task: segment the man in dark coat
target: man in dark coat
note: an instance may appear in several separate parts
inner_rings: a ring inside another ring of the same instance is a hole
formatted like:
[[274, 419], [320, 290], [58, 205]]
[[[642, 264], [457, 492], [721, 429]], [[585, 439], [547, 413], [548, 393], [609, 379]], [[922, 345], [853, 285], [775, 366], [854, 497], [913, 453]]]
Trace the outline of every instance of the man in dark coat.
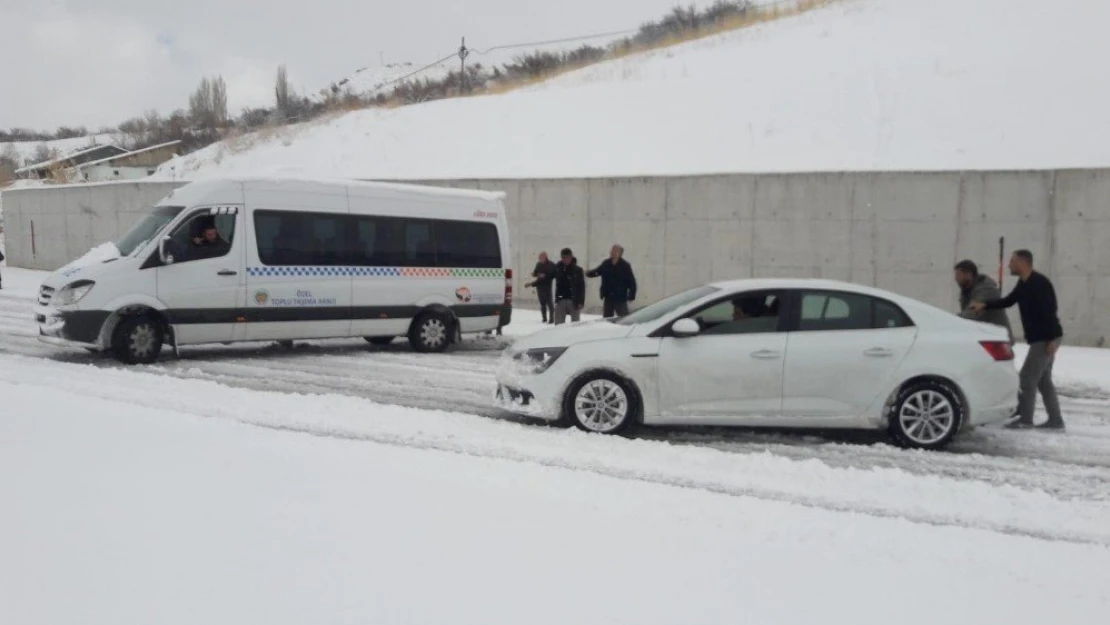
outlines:
[[188, 255], [188, 260], [198, 260], [222, 257], [230, 251], [230, 244], [221, 238], [214, 221], [206, 221], [199, 236], [192, 239], [193, 246]]
[[1036, 396], [1039, 390], [1049, 419], [1037, 428], [1063, 430], [1065, 426], [1052, 376], [1054, 358], [1063, 335], [1061, 324], [1058, 317], [1057, 300], [1052, 283], [1047, 277], [1033, 269], [1033, 254], [1027, 250], [1018, 250], [1013, 253], [1009, 265], [1011, 274], [1019, 277], [1019, 281], [1009, 295], [1004, 298], [986, 301], [976, 301], [971, 304], [971, 309], [977, 312], [1007, 308], [1018, 304], [1024, 333], [1029, 349], [1020, 372], [1019, 418], [1005, 427], [1012, 428], [1034, 428], [1033, 420]]
[[564, 248], [561, 252], [561, 262], [557, 265], [555, 273], [555, 302], [554, 313], [556, 326], [564, 323], [568, 314], [573, 322], [579, 322], [580, 314], [585, 302], [585, 275], [582, 269], [577, 264], [577, 260], [569, 248]]
[[615, 244], [611, 247], [610, 258], [602, 263], [595, 269], [585, 275], [591, 278], [601, 277], [600, 295], [603, 301], [603, 317], [624, 316], [629, 314], [628, 303], [635, 300], [637, 287], [632, 267], [623, 257], [624, 250], [622, 246]]
[[549, 260], [547, 253], [543, 250], [538, 257], [538, 261], [532, 274], [534, 280], [526, 284], [525, 287], [536, 287], [539, 300], [543, 322], [554, 324], [555, 319], [552, 289], [557, 265]]
[[1001, 309], [986, 310], [981, 313], [976, 313], [971, 310], [972, 301], [986, 302], [1001, 299], [1002, 295], [997, 284], [991, 277], [979, 273], [977, 265], [972, 260], [962, 260], [954, 266], [954, 278], [960, 289], [959, 303], [960, 309], [959, 316], [1000, 326], [1005, 328], [1010, 336], [1012, 343], [1013, 337], [1011, 325], [1005, 310]]

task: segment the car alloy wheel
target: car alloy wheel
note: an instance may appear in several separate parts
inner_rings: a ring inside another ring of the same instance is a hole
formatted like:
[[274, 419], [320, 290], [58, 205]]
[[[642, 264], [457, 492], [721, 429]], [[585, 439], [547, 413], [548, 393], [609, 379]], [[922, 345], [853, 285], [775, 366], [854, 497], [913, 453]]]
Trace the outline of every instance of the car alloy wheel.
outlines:
[[580, 387], [574, 398], [574, 414], [577, 422], [587, 431], [602, 433], [609, 433], [619, 430], [626, 422], [630, 413], [630, 400], [627, 392], [617, 381], [604, 378], [596, 378], [587, 382]]
[[908, 447], [928, 449], [938, 449], [946, 445], [958, 432], [963, 416], [963, 407], [958, 395], [946, 384], [933, 381], [925, 381], [904, 388], [895, 403], [891, 423], [891, 433], [899, 444]]

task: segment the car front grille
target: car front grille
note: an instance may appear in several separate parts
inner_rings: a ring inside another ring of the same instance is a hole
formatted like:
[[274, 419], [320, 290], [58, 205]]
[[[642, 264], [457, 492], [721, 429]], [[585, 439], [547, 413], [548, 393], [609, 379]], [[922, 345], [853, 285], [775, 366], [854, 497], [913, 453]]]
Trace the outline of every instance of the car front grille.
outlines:
[[44, 306], [48, 306], [54, 294], [55, 290], [54, 288], [46, 286], [42, 286], [40, 289], [38, 301], [39, 305]]

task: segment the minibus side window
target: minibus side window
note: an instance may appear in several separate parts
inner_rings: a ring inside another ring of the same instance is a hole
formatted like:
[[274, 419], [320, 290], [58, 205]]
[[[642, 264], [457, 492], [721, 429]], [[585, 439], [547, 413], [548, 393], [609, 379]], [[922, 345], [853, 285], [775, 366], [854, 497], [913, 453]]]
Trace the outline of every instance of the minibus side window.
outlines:
[[491, 223], [460, 221], [436, 220], [434, 233], [438, 266], [454, 268], [502, 268], [500, 243], [496, 226]]
[[[234, 241], [236, 214], [222, 214], [212, 215], [207, 209], [195, 213], [177, 227], [170, 236], [170, 247], [175, 253], [175, 264], [180, 263], [222, 257], [228, 254]], [[214, 227], [216, 236], [212, 237], [208, 233]]]

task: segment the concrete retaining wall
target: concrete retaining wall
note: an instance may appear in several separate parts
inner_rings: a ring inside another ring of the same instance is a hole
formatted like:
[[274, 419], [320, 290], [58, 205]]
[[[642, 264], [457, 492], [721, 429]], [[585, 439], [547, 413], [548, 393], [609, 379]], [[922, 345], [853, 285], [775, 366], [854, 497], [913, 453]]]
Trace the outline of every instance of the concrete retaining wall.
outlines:
[[[1037, 266], [1056, 283], [1062, 320], [1069, 344], [1102, 345], [1110, 331], [1110, 170], [1059, 171], [895, 173], [816, 173], [620, 179], [484, 180], [420, 181], [428, 184], [506, 191], [518, 303], [535, 302], [534, 292], [522, 288], [540, 250], [556, 255], [563, 246], [572, 247], [582, 265], [591, 266], [604, 259], [612, 242], [621, 242], [641, 284], [638, 305], [706, 281], [742, 277], [820, 277], [852, 281], [900, 292], [952, 311], [958, 294], [952, 280], [953, 263], [971, 257], [986, 273], [997, 274], [998, 238], [1005, 235], [1007, 252], [1023, 246], [1034, 253]], [[52, 269], [127, 228], [135, 214], [182, 183], [145, 183], [14, 191], [4, 195], [11, 265]], [[27, 227], [31, 214], [36, 216], [37, 255], [31, 257]], [[590, 281], [589, 311], [598, 310], [597, 281]], [[1015, 281], [1006, 276], [1006, 291]]]
[[10, 266], [46, 270], [54, 270], [79, 257], [95, 246], [107, 241], [116, 241], [153, 206], [173, 189], [182, 186], [183, 182], [126, 182], [19, 189], [4, 192], [4, 218], [6, 255]]

